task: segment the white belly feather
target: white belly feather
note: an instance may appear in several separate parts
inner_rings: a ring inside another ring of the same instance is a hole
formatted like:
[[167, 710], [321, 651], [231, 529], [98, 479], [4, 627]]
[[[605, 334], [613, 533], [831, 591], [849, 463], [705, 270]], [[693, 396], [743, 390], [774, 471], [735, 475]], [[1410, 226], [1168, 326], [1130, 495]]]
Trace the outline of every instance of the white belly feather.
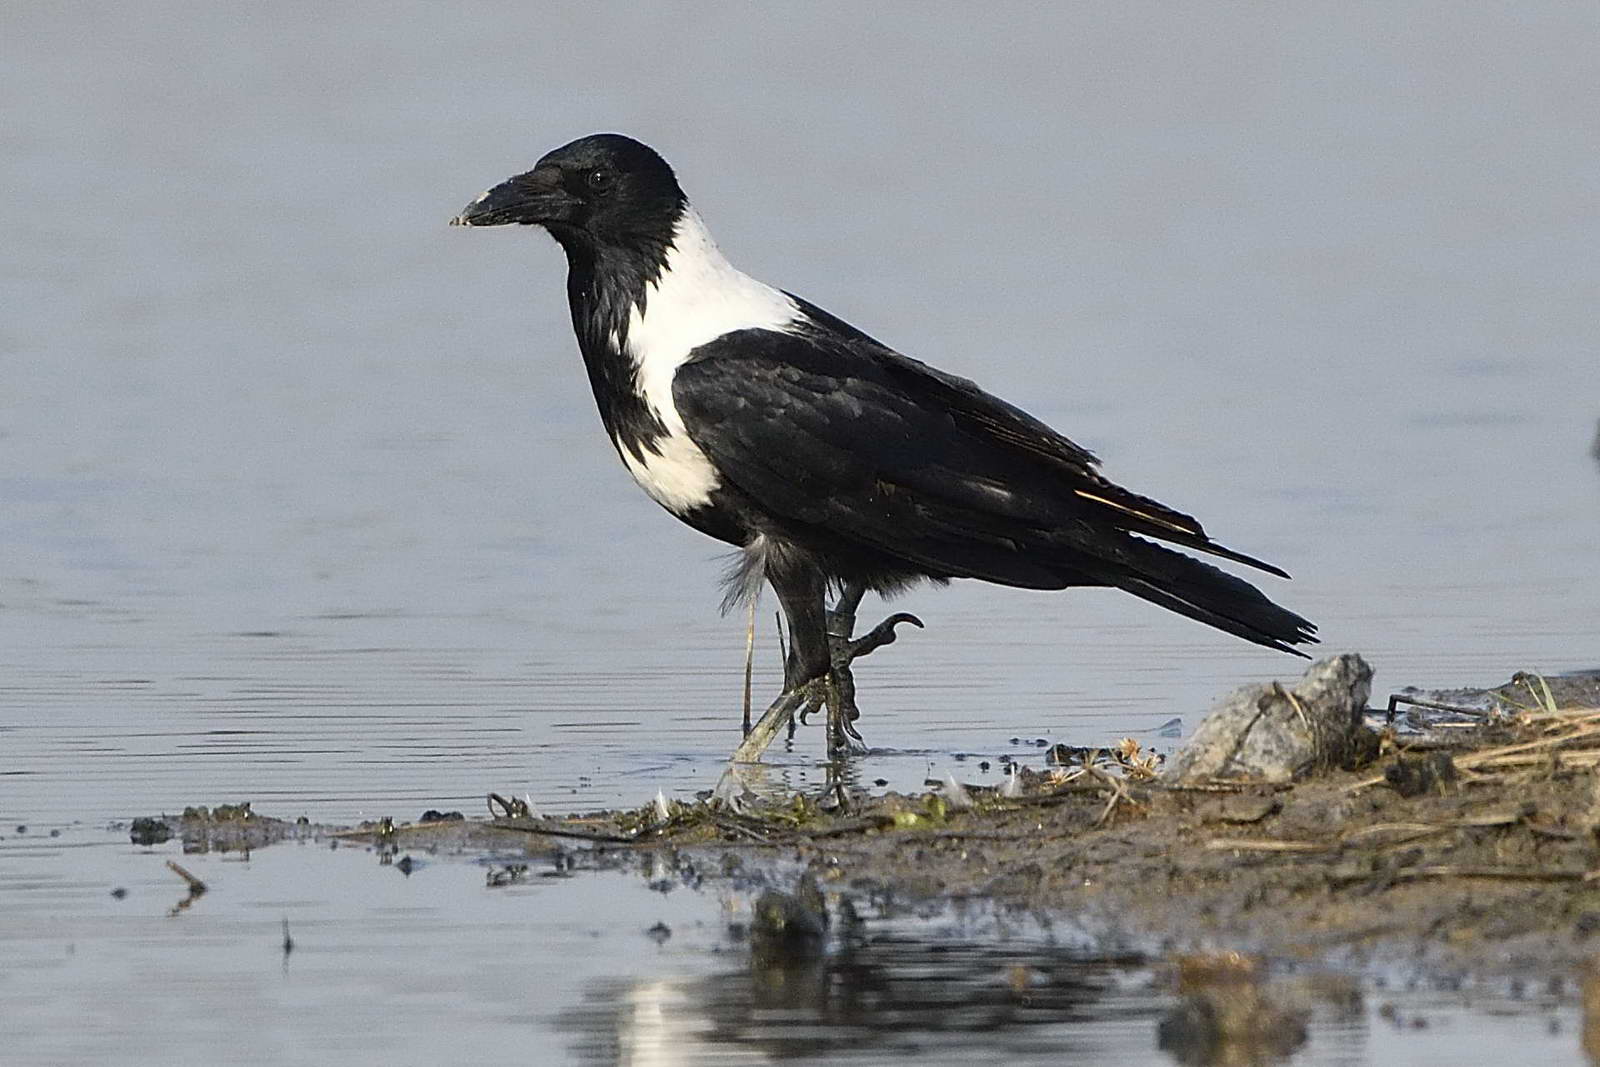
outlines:
[[706, 503], [721, 481], [712, 463], [688, 436], [671, 394], [674, 375], [695, 349], [727, 333], [745, 329], [788, 330], [798, 317], [798, 309], [790, 297], [736, 270], [720, 252], [695, 210], [686, 206], [660, 276], [646, 291], [642, 310], [635, 304], [630, 317], [625, 348], [637, 371], [639, 393], [667, 432], [638, 456], [619, 442], [619, 450], [632, 476], [650, 496], [668, 510], [681, 514]]

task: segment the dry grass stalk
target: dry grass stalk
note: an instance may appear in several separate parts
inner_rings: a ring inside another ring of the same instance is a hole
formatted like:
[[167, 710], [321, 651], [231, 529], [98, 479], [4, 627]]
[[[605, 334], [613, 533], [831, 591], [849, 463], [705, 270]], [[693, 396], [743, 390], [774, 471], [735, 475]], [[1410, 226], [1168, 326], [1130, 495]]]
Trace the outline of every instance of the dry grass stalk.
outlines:
[[[1571, 767], [1592, 767], [1600, 764], [1600, 708], [1574, 708], [1562, 709], [1541, 705], [1539, 710], [1525, 710], [1510, 722], [1513, 728], [1537, 733], [1541, 736], [1460, 755], [1453, 760], [1458, 770], [1478, 773], [1479, 778], [1505, 768], [1545, 764], [1558, 755], [1564, 765]], [[1375, 775], [1347, 787], [1349, 793], [1385, 783], [1384, 775]]]
[[1599, 872], [1542, 868], [1522, 868], [1462, 865], [1433, 865], [1403, 868], [1380, 875], [1338, 879], [1346, 884], [1357, 881], [1365, 881], [1370, 877], [1380, 877], [1392, 882], [1398, 882], [1440, 878], [1464, 878], [1535, 882], [1559, 882], [1588, 881]]
[[1119, 803], [1126, 801], [1131, 806], [1141, 806], [1131, 796], [1122, 780], [1096, 767], [1091, 766], [1084, 769], [1112, 792], [1103, 810], [1092, 825], [1097, 828], [1103, 827], [1109, 820]]
[[1520, 811], [1487, 814], [1437, 822], [1395, 822], [1375, 824], [1345, 831], [1333, 840], [1324, 842], [1280, 840], [1268, 838], [1248, 839], [1211, 839], [1205, 846], [1213, 850], [1308, 853], [1333, 850], [1356, 844], [1362, 839], [1384, 834], [1398, 834], [1398, 839], [1380, 845], [1363, 847], [1380, 848], [1407, 843], [1453, 830], [1497, 827], [1515, 825], [1526, 816]]
[[1227, 850], [1264, 852], [1305, 853], [1326, 851], [1336, 846], [1329, 844], [1300, 841], [1291, 841], [1268, 839], [1218, 839], [1207, 840], [1205, 848], [1212, 850]]

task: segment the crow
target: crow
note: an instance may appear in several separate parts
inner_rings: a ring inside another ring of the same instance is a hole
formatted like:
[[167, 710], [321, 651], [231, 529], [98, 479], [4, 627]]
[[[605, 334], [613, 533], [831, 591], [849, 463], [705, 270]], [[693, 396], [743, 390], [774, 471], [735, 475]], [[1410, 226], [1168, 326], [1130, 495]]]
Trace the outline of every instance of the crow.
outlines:
[[1213, 542], [1195, 519], [1104, 479], [1093, 453], [970, 381], [906, 357], [817, 306], [741, 273], [724, 257], [666, 161], [649, 146], [609, 132], [576, 139], [469, 203], [452, 225], [540, 225], [561, 245], [569, 264], [567, 288], [573, 326], [604, 428], [627, 470], [650, 497], [689, 526], [739, 548], [723, 609], [758, 595], [763, 582], [774, 588], [791, 632], [782, 692], [734, 752], [734, 761], [754, 761], [792, 718], [827, 708], [829, 754], [861, 751], [851, 662], [895, 639], [896, 626], [921, 620], [898, 612], [862, 636], [855, 636], [855, 614], [866, 591], [891, 596], [918, 582], [970, 578], [1020, 588], [1112, 587], [1259, 645], [1303, 655], [1291, 646], [1315, 641], [1315, 627], [1242, 580], [1157, 541], [1288, 577], [1283, 570]]

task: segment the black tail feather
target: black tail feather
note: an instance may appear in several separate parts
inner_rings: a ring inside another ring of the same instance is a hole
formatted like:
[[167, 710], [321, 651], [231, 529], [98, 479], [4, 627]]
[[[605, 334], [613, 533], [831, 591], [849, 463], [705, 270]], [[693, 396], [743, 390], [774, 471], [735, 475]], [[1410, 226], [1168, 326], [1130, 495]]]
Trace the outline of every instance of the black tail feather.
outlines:
[[1253, 585], [1206, 563], [1170, 549], [1131, 537], [1125, 553], [1096, 572], [1106, 583], [1172, 611], [1266, 647], [1310, 658], [1291, 645], [1316, 643], [1316, 627], [1306, 619], [1274, 603]]

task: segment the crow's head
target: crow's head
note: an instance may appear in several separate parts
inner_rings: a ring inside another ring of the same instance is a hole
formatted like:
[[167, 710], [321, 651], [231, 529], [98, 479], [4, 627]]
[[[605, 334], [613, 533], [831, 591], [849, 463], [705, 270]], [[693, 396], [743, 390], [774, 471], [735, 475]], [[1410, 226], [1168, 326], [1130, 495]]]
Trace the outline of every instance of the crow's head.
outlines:
[[658, 240], [670, 234], [686, 200], [671, 168], [652, 148], [620, 134], [594, 134], [572, 142], [545, 155], [532, 170], [506, 180], [473, 201], [452, 221], [453, 225], [488, 226], [508, 224], [541, 225], [565, 245], [572, 242], [602, 246], [631, 243], [635, 239]]

